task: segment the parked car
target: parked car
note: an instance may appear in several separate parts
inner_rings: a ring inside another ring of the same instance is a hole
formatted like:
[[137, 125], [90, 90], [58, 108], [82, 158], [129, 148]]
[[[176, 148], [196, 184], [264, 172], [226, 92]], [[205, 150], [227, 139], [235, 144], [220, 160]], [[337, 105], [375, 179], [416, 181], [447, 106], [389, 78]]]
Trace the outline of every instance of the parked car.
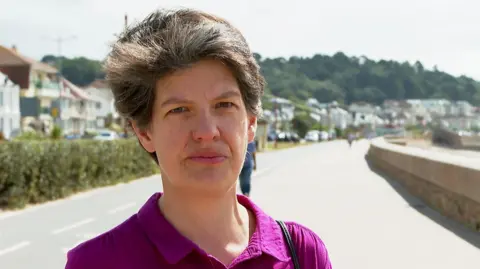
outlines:
[[309, 142], [316, 142], [320, 141], [320, 131], [315, 130], [311, 130], [307, 132], [305, 136], [305, 140]]
[[323, 141], [328, 141], [329, 139], [329, 133], [325, 131], [321, 131], [320, 134], [320, 140]]
[[77, 134], [68, 134], [63, 137], [68, 140], [72, 140], [81, 139], [82, 137], [81, 135]]
[[114, 140], [119, 138], [119, 136], [116, 132], [108, 130], [101, 130], [103, 131], [99, 131], [97, 135], [94, 137], [92, 138], [95, 140]]
[[277, 136], [277, 141], [282, 142], [292, 142], [296, 143], [300, 141], [300, 139], [299, 135], [293, 132], [279, 132]]

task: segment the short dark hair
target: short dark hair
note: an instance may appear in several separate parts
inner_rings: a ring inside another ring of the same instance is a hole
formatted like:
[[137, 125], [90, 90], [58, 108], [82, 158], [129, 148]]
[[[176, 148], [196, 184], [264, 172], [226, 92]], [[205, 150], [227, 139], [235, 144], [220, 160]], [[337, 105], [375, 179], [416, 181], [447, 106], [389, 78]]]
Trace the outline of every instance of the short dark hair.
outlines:
[[[106, 79], [113, 93], [116, 109], [120, 115], [130, 122], [134, 121], [139, 128], [144, 129], [150, 124], [155, 99], [156, 85], [158, 80], [178, 70], [186, 68], [203, 59], [217, 59], [227, 65], [238, 83], [247, 111], [253, 115], [260, 116], [261, 112], [261, 98], [264, 92], [265, 80], [261, 74], [260, 69], [245, 39], [238, 29], [225, 20], [214, 15], [191, 9], [166, 10], [162, 9], [152, 13], [139, 23], [126, 29], [112, 46], [111, 51], [108, 55], [105, 62]], [[150, 153], [153, 159], [158, 163], [156, 153]]]
[[238, 82], [247, 111], [257, 116], [261, 115], [261, 98], [264, 90], [265, 82], [258, 65], [244, 37], [238, 30], [225, 20], [214, 15], [191, 9], [181, 9], [177, 10], [156, 10], [135, 26], [126, 29], [114, 44], [105, 62], [106, 77], [115, 99], [115, 106], [119, 114], [129, 120], [135, 122], [141, 129], [146, 127], [150, 124], [155, 96], [156, 81], [167, 75], [187, 67], [203, 59], [213, 59], [220, 60], [228, 66]]

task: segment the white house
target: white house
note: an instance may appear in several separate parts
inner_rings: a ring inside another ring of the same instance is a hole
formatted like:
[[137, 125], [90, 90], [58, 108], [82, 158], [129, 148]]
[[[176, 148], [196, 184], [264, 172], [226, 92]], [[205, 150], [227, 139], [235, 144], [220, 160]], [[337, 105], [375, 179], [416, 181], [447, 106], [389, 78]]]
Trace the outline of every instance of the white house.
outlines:
[[339, 107], [332, 107], [330, 110], [330, 114], [332, 121], [331, 121], [335, 127], [343, 130], [347, 128], [353, 121], [353, 119], [349, 112]]
[[14, 84], [9, 80], [7, 76], [0, 72], [0, 131], [4, 136], [7, 140], [11, 137], [12, 133], [20, 131], [20, 104], [19, 102], [20, 98], [19, 94], [20, 90], [19, 86]]
[[57, 124], [59, 124], [63, 130], [65, 134], [82, 134], [86, 131], [92, 131], [97, 129], [96, 118], [96, 102], [82, 89], [78, 87], [66, 79], [62, 79], [62, 91], [59, 100], [58, 108], [59, 112], [57, 118]]
[[32, 59], [20, 54], [16, 47], [10, 48], [0, 46], [0, 68], [4, 74], [8, 76], [11, 81], [20, 87], [20, 100], [21, 122], [22, 130], [26, 129], [33, 123], [41, 123], [46, 131], [51, 128], [54, 120], [52, 113], [53, 103], [60, 97], [61, 86], [59, 82], [58, 70], [47, 64]]
[[311, 98], [307, 100], [307, 104], [313, 111], [311, 114], [312, 118], [318, 120], [323, 126], [327, 126], [329, 128], [333, 128], [346, 129], [352, 122], [352, 118], [350, 114], [344, 109], [340, 107], [336, 101], [329, 103], [319, 103], [315, 98]]
[[457, 101], [455, 104], [456, 110], [457, 108], [458, 115], [463, 116], [469, 117], [473, 116], [475, 111], [475, 107], [470, 104], [469, 102], [465, 101]]
[[114, 98], [112, 93], [110, 89], [104, 80], [100, 80], [98, 79], [93, 82], [85, 88], [86, 93], [87, 92], [91, 99], [95, 101], [95, 106], [97, 125], [99, 127], [105, 127], [106, 122], [107, 118], [111, 116], [115, 120], [119, 117], [114, 105]]
[[295, 105], [289, 100], [283, 98], [275, 97], [270, 99], [270, 101], [273, 105], [273, 109], [272, 113], [273, 121], [277, 123], [276, 126], [272, 126], [273, 129], [278, 129], [281, 125], [286, 123], [290, 123], [294, 117], [295, 113]]
[[362, 102], [357, 102], [359, 103], [354, 103], [350, 105], [349, 110], [352, 115], [353, 120], [352, 121], [353, 125], [355, 126], [368, 125], [373, 126], [383, 124], [384, 122], [378, 115], [381, 111], [381, 109], [370, 104]]

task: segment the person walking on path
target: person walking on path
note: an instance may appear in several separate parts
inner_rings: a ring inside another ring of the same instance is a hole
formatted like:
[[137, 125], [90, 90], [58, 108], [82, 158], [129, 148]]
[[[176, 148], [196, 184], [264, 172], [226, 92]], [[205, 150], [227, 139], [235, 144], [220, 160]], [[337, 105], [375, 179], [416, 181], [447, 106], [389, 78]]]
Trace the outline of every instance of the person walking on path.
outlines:
[[253, 141], [248, 144], [247, 149], [246, 157], [239, 177], [240, 182], [240, 186], [242, 194], [248, 197], [250, 196], [251, 186], [251, 177], [254, 170], [255, 172], [257, 168], [256, 155], [256, 145], [255, 141]]
[[353, 133], [349, 133], [347, 139], [350, 147], [352, 147], [352, 145], [355, 139], [355, 135]]
[[[265, 83], [258, 64], [243, 35], [227, 21], [215, 15], [191, 9], [157, 10], [138, 24], [127, 28], [115, 43], [105, 62], [106, 78], [114, 96], [116, 111], [129, 121], [140, 144], [151, 156], [160, 169], [163, 191], [153, 193], [136, 213], [114, 228], [70, 250], [67, 255], [66, 269], [103, 269], [107, 268], [130, 269], [151, 269], [158, 268], [185, 269], [189, 268], [210, 269], [214, 268], [249, 269], [279, 268], [330, 269], [331, 265], [326, 246], [317, 234], [310, 229], [293, 221], [284, 222], [274, 219], [247, 197], [237, 193], [238, 180], [245, 158], [248, 144], [254, 141]], [[293, 198], [284, 196], [286, 204]]]

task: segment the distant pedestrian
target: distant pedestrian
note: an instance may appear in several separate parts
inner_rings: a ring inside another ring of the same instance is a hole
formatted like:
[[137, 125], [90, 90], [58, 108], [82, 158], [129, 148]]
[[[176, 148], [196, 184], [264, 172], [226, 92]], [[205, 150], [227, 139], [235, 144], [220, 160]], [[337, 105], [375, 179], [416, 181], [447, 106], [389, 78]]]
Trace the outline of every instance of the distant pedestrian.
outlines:
[[[214, 15], [190, 9], [158, 10], [133, 27], [128, 27], [115, 44], [105, 61], [106, 78], [114, 96], [116, 109], [120, 115], [128, 119], [141, 145], [152, 157], [161, 171], [163, 191], [154, 192], [137, 212], [114, 228], [76, 247], [67, 254], [67, 269], [140, 268], [200, 269], [215, 268], [250, 269], [277, 268], [330, 269], [331, 265], [325, 245], [318, 235], [310, 229], [293, 221], [283, 222], [275, 220], [247, 197], [237, 194], [238, 179], [245, 163], [247, 148], [254, 153], [254, 147], [247, 145], [254, 141], [265, 83], [258, 64], [243, 35], [227, 21]], [[279, 198], [282, 205], [292, 199], [289, 195]], [[256, 168], [254, 160], [249, 164]], [[133, 166], [139, 160], [132, 160]]]
[[239, 177], [242, 194], [248, 197], [250, 196], [251, 186], [251, 178], [253, 171], [255, 171], [257, 167], [256, 156], [256, 145], [255, 141], [248, 143], [246, 157]]
[[356, 137], [355, 136], [353, 133], [349, 133], [348, 136], [347, 140], [348, 139], [349, 146], [351, 147]]

